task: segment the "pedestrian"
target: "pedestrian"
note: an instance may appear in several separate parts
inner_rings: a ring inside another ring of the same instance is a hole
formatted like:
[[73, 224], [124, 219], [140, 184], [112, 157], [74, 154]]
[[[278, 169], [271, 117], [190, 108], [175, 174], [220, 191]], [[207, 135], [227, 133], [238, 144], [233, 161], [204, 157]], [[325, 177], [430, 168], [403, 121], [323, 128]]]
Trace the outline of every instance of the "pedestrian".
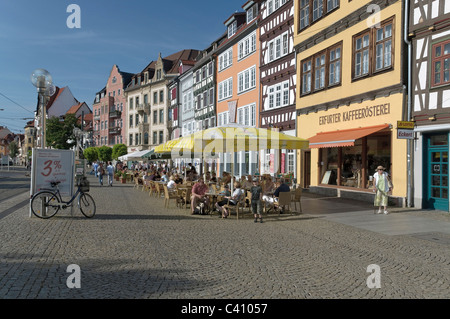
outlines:
[[96, 160], [93, 164], [94, 174], [95, 172], [95, 177], [98, 177], [98, 169], [99, 165]]
[[252, 181], [252, 187], [250, 188], [251, 196], [251, 206], [254, 216], [254, 221], [256, 224], [259, 215], [260, 223], [263, 223], [262, 214], [262, 188], [259, 184], [258, 180], [256, 180], [256, 179]]
[[110, 187], [112, 187], [114, 174], [114, 167], [111, 162], [110, 160], [108, 163], [108, 165], [106, 169], [108, 174], [108, 183]]
[[99, 180], [100, 185], [103, 186], [103, 176], [105, 172], [104, 168], [103, 167], [103, 163], [100, 163], [98, 167], [97, 172]]
[[374, 192], [376, 192], [374, 202], [374, 206], [379, 208], [377, 212], [378, 214], [382, 214], [382, 207], [384, 207], [384, 214], [388, 214], [387, 208], [389, 192], [391, 192], [393, 187], [388, 175], [385, 171], [385, 168], [382, 166], [378, 166], [374, 175], [373, 174], [374, 182]]

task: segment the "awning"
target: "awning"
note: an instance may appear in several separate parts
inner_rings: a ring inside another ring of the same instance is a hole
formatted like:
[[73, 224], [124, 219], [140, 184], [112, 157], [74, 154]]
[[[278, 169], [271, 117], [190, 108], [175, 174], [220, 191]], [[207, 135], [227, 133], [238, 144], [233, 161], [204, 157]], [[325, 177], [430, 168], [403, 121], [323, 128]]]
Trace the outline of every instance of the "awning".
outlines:
[[323, 148], [338, 147], [353, 146], [356, 140], [372, 134], [387, 128], [391, 125], [388, 124], [367, 127], [350, 129], [319, 133], [309, 139], [309, 144], [310, 148]]
[[138, 160], [143, 158], [143, 156], [150, 152], [149, 150], [146, 150], [142, 151], [138, 151], [124, 155], [119, 157], [119, 160], [123, 161], [132, 160]]

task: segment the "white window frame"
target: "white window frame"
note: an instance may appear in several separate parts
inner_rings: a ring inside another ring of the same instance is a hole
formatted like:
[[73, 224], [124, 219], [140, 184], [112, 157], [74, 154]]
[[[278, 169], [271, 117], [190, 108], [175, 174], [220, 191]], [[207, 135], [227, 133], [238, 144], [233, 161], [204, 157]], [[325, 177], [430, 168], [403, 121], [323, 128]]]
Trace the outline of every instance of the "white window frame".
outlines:
[[278, 59], [285, 56], [289, 54], [289, 35], [288, 31], [287, 31], [267, 43], [267, 49], [269, 54], [267, 55], [268, 59], [268, 63]]
[[274, 109], [286, 106], [290, 104], [289, 97], [290, 95], [289, 80], [284, 81], [271, 86], [267, 88], [268, 96], [268, 102], [267, 109]]
[[237, 29], [237, 22], [236, 20], [232, 22], [228, 27], [228, 38], [230, 38], [236, 33]]
[[256, 127], [256, 103], [251, 103], [253, 104], [246, 105], [238, 108], [237, 113], [237, 123], [248, 127]]
[[219, 72], [233, 65], [233, 48], [231, 48], [219, 55]]
[[243, 39], [238, 43], [238, 60], [241, 60], [252, 54], [257, 51], [256, 50], [256, 31], [255, 31]]
[[238, 94], [239, 94], [252, 89], [256, 87], [256, 66], [253, 66], [239, 73], [238, 74]]
[[219, 93], [218, 94], [218, 99], [219, 101], [232, 97], [233, 93], [233, 78], [231, 77], [219, 83], [218, 86]]

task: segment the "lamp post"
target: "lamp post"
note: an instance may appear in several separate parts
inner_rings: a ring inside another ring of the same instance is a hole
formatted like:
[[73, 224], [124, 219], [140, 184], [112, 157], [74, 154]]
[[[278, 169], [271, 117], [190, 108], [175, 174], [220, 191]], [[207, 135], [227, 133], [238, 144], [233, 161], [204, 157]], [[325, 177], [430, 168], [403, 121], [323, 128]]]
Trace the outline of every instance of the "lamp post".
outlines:
[[39, 100], [39, 106], [41, 114], [40, 133], [40, 147], [44, 149], [46, 146], [46, 106], [45, 106], [47, 98], [51, 96], [55, 93], [56, 89], [53, 84], [52, 77], [48, 71], [44, 69], [35, 69], [31, 75], [31, 82], [37, 89]]

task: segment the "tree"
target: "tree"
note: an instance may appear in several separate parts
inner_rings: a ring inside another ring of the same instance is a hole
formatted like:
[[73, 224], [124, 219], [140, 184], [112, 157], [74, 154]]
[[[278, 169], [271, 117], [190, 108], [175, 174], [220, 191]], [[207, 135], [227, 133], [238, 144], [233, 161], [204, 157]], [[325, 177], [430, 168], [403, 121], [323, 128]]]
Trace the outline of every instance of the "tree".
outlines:
[[99, 155], [97, 147], [89, 147], [85, 149], [83, 153], [84, 157], [90, 162], [94, 162], [94, 161], [98, 160]]
[[11, 158], [15, 158], [19, 152], [18, 146], [15, 141], [12, 141], [9, 145], [9, 153], [11, 157]]
[[104, 162], [111, 161], [112, 159], [112, 148], [105, 146], [105, 145], [99, 148], [98, 149], [98, 158], [99, 160]]
[[128, 147], [124, 144], [117, 144], [113, 146], [112, 151], [112, 158], [117, 160], [118, 158], [119, 157], [127, 154], [128, 153], [127, 148]]
[[76, 127], [80, 127], [77, 123], [77, 119], [74, 114], [67, 114], [62, 122], [59, 117], [53, 117], [47, 120], [46, 125], [46, 139], [47, 145], [53, 148], [58, 149], [69, 149], [74, 145], [67, 143], [67, 140], [75, 140], [73, 129]]

